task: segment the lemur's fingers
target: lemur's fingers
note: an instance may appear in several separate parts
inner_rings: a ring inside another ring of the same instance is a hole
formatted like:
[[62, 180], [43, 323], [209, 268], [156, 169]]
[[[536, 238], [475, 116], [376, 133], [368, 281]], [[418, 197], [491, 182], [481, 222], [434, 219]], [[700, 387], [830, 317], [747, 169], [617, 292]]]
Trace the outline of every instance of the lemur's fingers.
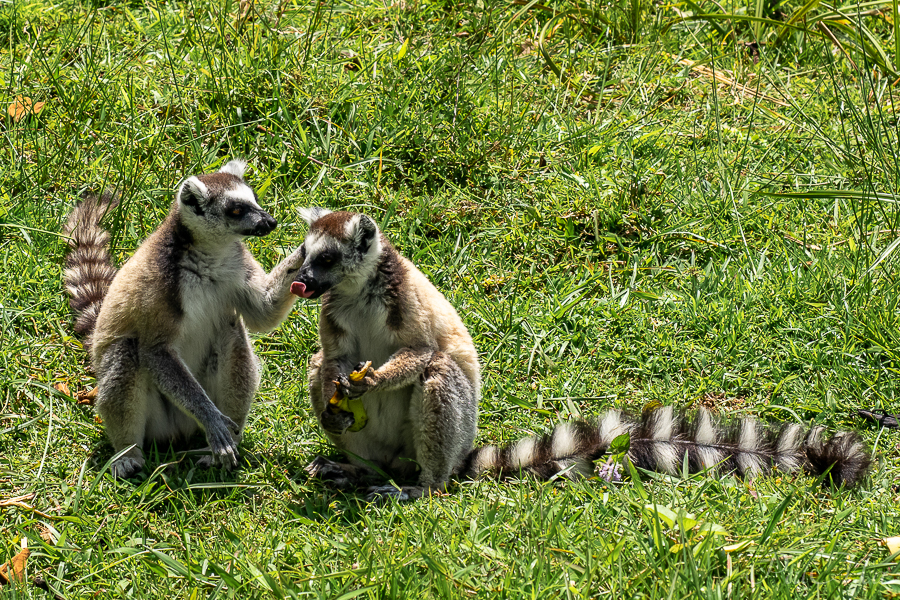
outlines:
[[207, 438], [212, 454], [212, 460], [213, 464], [221, 465], [227, 468], [232, 468], [238, 465], [238, 456], [237, 445], [229, 430], [233, 429], [237, 433], [240, 431], [235, 422], [225, 415], [220, 413], [220, 418], [211, 425], [207, 432]]
[[232, 469], [238, 465], [238, 452], [236, 447], [232, 442], [231, 444], [227, 444], [215, 454], [215, 462], [227, 469]]
[[368, 385], [351, 381], [352, 376], [339, 375], [337, 380], [332, 381], [336, 387], [335, 392], [330, 400], [327, 408], [320, 417], [320, 422], [328, 432], [340, 434], [346, 431], [356, 432], [365, 427], [368, 418], [362, 400], [358, 397], [368, 390]]
[[348, 376], [343, 374], [338, 376], [336, 384], [341, 399], [358, 397], [362, 395], [370, 389], [372, 384], [365, 376], [359, 380], [354, 380], [353, 375]]
[[[336, 388], [335, 395], [330, 402], [341, 407], [346, 410], [343, 403], [348, 398], [360, 395], [356, 391], [358, 387], [355, 383], [350, 380], [347, 375], [341, 374], [335, 382]], [[336, 397], [339, 402], [333, 402]]]
[[239, 427], [236, 422], [226, 415], [222, 414], [222, 418], [226, 426], [235, 436], [240, 435], [241, 432]]

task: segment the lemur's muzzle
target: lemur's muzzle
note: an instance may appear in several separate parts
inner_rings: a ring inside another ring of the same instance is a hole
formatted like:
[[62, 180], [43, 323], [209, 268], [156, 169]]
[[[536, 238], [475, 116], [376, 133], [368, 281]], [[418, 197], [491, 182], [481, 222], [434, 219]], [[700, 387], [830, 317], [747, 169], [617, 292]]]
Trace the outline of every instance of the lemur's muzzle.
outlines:
[[302, 267], [296, 276], [290, 287], [290, 292], [295, 295], [307, 299], [314, 299], [319, 297], [327, 291], [331, 286], [321, 281], [316, 280], [309, 267]]
[[261, 237], [269, 234], [276, 228], [277, 222], [273, 217], [264, 211], [259, 211], [257, 214], [258, 219], [254, 224], [249, 233], [249, 235]]

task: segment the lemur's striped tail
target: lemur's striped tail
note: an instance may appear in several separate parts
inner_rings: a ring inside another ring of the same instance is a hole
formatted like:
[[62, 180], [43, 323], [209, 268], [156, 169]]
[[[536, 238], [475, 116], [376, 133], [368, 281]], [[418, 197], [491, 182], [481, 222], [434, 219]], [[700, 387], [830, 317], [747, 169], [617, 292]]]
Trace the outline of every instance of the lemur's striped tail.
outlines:
[[92, 335], [102, 302], [116, 273], [108, 251], [109, 233], [100, 227], [100, 221], [119, 201], [108, 192], [99, 197], [92, 195], [86, 195], [71, 212], [64, 227], [64, 233], [69, 237], [68, 244], [72, 248], [66, 258], [66, 267], [63, 277], [64, 284], [71, 297], [70, 305], [76, 317], [75, 331], [84, 337], [84, 347], [90, 349]]
[[688, 415], [676, 414], [671, 407], [661, 407], [636, 418], [615, 410], [605, 413], [596, 424], [574, 422], [561, 424], [548, 436], [522, 439], [504, 448], [490, 446], [473, 449], [460, 469], [461, 473], [473, 477], [483, 473], [510, 475], [525, 471], [546, 479], [569, 467], [580, 474], [594, 474], [594, 462], [606, 454], [614, 438], [627, 432], [630, 436], [629, 457], [635, 465], [644, 469], [673, 474], [681, 473], [686, 455], [691, 473], [707, 469], [744, 476], [768, 473], [773, 469], [788, 473], [802, 470], [815, 476], [828, 472], [826, 480], [836, 486], [852, 487], [863, 479], [871, 462], [867, 446], [856, 433], [843, 430], [826, 439], [823, 427], [806, 428], [797, 424], [769, 425], [750, 417], [730, 424], [719, 422], [704, 410]]

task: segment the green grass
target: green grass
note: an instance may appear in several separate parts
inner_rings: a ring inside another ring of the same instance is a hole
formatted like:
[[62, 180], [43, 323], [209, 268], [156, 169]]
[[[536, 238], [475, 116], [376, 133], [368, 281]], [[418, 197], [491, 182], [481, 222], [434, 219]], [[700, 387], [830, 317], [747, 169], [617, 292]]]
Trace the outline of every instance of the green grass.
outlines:
[[[349, 3], [51, 3], [0, 2], [0, 83], [4, 110], [18, 95], [46, 103], [38, 114], [0, 122], [0, 498], [31, 494], [40, 515], [19, 507], [0, 508], [0, 564], [27, 542], [29, 583], [0, 590], [10, 598], [47, 597], [29, 579], [38, 574], [64, 598], [447, 597], [890, 597], [900, 594], [900, 572], [880, 538], [896, 535], [897, 433], [872, 429], [855, 417], [857, 407], [900, 411], [900, 295], [897, 264], [900, 189], [896, 33], [891, 1], [829, 6], [789, 0], [770, 3], [625, 1], [456, 4], [447, 2]], [[112, 219], [114, 255], [121, 262], [161, 220], [182, 177], [218, 167], [231, 156], [250, 159], [249, 179], [282, 226], [251, 247], [267, 268], [302, 240], [304, 229], [295, 209], [312, 204], [366, 211], [457, 306], [481, 353], [485, 379], [479, 442], [496, 443], [547, 430], [561, 420], [654, 401], [862, 431], [878, 458], [870, 479], [857, 491], [824, 492], [809, 478], [722, 479], [650, 477], [609, 487], [599, 482], [460, 482], [448, 497], [376, 507], [308, 480], [301, 467], [328, 447], [307, 408], [305, 363], [316, 344], [317, 306], [303, 302], [277, 331], [255, 340], [267, 370], [241, 447], [248, 464], [233, 474], [195, 470], [181, 454], [155, 453], [140, 480], [114, 482], [103, 468], [113, 453], [92, 413], [71, 396], [94, 385], [59, 282], [64, 251], [59, 224], [83, 189], [117, 188], [126, 200]]]

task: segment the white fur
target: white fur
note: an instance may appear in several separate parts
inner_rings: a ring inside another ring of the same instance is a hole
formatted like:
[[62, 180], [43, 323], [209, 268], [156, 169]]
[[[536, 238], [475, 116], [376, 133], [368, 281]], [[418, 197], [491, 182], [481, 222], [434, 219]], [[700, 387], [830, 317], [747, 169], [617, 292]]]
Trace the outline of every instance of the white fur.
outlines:
[[320, 207], [304, 207], [297, 210], [302, 219], [309, 225], [311, 225], [320, 218], [332, 212], [330, 210]]
[[180, 203], [183, 192], [186, 187], [190, 187], [201, 196], [204, 198], [208, 198], [209, 192], [207, 187], [195, 176], [191, 176], [183, 182], [178, 191], [177, 195], [177, 199]]
[[572, 423], [563, 423], [556, 427], [553, 433], [551, 443], [551, 454], [554, 459], [559, 459], [573, 456], [577, 446], [576, 429]]
[[493, 469], [498, 465], [500, 453], [498, 448], [495, 446], [487, 446], [478, 450], [473, 459], [471, 467], [472, 472], [479, 473]]
[[231, 174], [243, 180], [245, 171], [247, 165], [246, 161], [239, 159], [233, 159], [221, 168], [220, 172]]
[[533, 438], [529, 437], [517, 441], [510, 450], [510, 466], [515, 469], [530, 466], [534, 460], [536, 443]]
[[372, 303], [361, 303], [351, 302], [346, 304], [335, 298], [332, 303], [331, 317], [349, 334], [340, 341], [340, 346], [345, 353], [359, 360], [370, 360], [376, 370], [382, 367], [401, 346], [394, 332], [386, 326], [386, 312], [384, 306]]
[[697, 445], [697, 452], [702, 465], [705, 469], [709, 469], [713, 468], [723, 460], [724, 456], [722, 452], [709, 446], [715, 445], [718, 440], [717, 431], [710, 415], [706, 410], [700, 410], [698, 417], [699, 423], [698, 423], [694, 438]]
[[258, 209], [262, 209], [256, 200], [253, 190], [248, 185], [241, 185], [235, 188], [230, 189], [225, 193], [229, 197], [244, 202]]
[[653, 451], [659, 471], [668, 474], [677, 474], [679, 465], [679, 454], [678, 450], [674, 444], [659, 442], [653, 443]]
[[754, 475], [761, 473], [764, 469], [759, 457], [755, 453], [758, 449], [758, 425], [755, 419], [750, 418], [746, 418], [741, 421], [741, 427], [738, 440], [738, 451], [736, 459], [743, 472], [747, 474]]
[[790, 424], [783, 429], [777, 443], [777, 453], [792, 453], [797, 451], [797, 449], [801, 442], [801, 435], [804, 429], [798, 424]]
[[706, 410], [700, 410], [698, 417], [698, 422], [699, 421], [695, 435], [695, 442], [699, 445], [714, 445], [717, 441], [717, 432], [710, 415]]
[[806, 445], [813, 447], [818, 447], [823, 445], [823, 434], [826, 429], [822, 426], [815, 426], [809, 429], [806, 439]]
[[673, 474], [677, 473], [678, 451], [675, 445], [667, 442], [671, 440], [673, 436], [675, 421], [672, 406], [667, 406], [656, 409], [652, 415], [653, 421], [652, 426], [653, 452], [659, 470], [664, 473]]
[[711, 469], [715, 467], [725, 459], [724, 455], [719, 451], [713, 448], [701, 446], [697, 448], [700, 461], [704, 469]]
[[803, 428], [798, 424], [790, 424], [783, 429], [780, 434], [778, 439], [776, 448], [777, 456], [777, 465], [783, 470], [788, 472], [797, 470], [800, 466], [798, 454], [798, 448], [802, 440], [802, 436]]
[[306, 248], [306, 256], [313, 256], [325, 250], [327, 246], [328, 236], [317, 233], [309, 233], [306, 237], [304, 244]]
[[608, 445], [618, 436], [629, 431], [623, 424], [619, 412], [614, 410], [610, 410], [602, 417], [599, 427], [599, 440], [601, 445]]
[[674, 424], [674, 416], [672, 406], [666, 406], [659, 408], [653, 412], [652, 439], [660, 441], [668, 441], [672, 439]]
[[[344, 234], [347, 239], [352, 239], [355, 237], [362, 215], [356, 214], [349, 219], [344, 223]], [[377, 238], [377, 232], [376, 235]]]

